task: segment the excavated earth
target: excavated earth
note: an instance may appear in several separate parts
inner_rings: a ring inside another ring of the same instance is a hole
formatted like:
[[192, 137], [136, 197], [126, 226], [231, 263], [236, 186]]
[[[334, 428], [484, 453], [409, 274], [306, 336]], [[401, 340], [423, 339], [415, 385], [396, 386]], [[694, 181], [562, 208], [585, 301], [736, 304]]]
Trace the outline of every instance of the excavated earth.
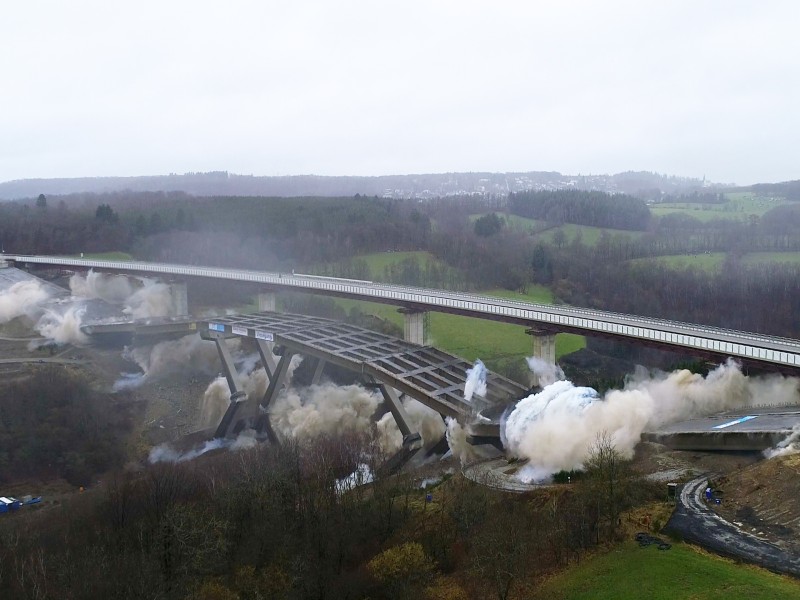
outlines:
[[777, 545], [800, 556], [800, 453], [761, 461], [746, 468], [712, 479], [713, 486], [723, 501], [713, 508], [721, 516], [744, 530], [768, 539]]

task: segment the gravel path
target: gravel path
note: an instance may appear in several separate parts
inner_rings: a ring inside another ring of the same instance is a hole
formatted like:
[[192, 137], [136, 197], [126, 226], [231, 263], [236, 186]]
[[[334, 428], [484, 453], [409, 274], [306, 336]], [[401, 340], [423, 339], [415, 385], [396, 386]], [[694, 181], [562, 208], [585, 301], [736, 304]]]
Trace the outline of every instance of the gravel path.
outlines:
[[789, 553], [769, 541], [746, 532], [719, 516], [707, 505], [702, 497], [709, 477], [701, 476], [684, 485], [679, 497], [678, 504], [665, 529], [669, 532], [680, 535], [684, 540], [725, 556], [764, 567], [772, 571], [800, 577], [800, 556]]

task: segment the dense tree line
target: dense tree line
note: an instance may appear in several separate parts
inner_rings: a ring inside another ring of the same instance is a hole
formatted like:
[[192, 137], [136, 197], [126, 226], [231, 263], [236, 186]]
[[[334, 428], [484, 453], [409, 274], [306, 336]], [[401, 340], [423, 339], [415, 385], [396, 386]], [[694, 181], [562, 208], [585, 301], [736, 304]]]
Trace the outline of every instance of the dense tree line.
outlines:
[[[800, 251], [800, 203], [775, 207], [761, 217], [746, 214], [740, 219], [701, 220], [679, 213], [651, 219], [644, 203], [626, 196], [568, 190], [511, 195], [507, 206], [496, 199], [472, 197], [440, 199], [426, 203], [368, 198], [194, 198], [183, 193], [89, 194], [0, 204], [0, 241], [7, 252], [74, 253], [107, 250], [128, 250], [140, 259], [265, 269], [299, 269], [320, 274], [462, 290], [478, 290], [499, 287], [522, 291], [531, 281], [553, 286], [556, 296], [569, 303], [766, 331], [796, 332], [786, 310], [769, 311], [765, 289], [791, 308], [794, 272], [789, 268], [749, 269], [738, 264], [737, 257], [752, 251]], [[539, 218], [582, 222], [595, 225], [642, 227], [648, 221], [648, 230], [637, 236], [605, 232], [590, 248], [579, 238], [557, 230], [548, 243], [528, 231], [496, 226], [501, 220], [494, 211], [505, 209]], [[668, 254], [697, 254], [727, 252], [731, 267], [725, 275], [681, 272], [629, 261]], [[375, 275], [357, 255], [387, 250], [428, 250], [437, 261], [405, 260]], [[481, 211], [495, 216], [470, 222], [468, 215]]]
[[553, 191], [535, 191], [511, 193], [508, 200], [510, 212], [517, 215], [559, 224], [568, 223], [627, 230], [646, 230], [650, 221], [650, 212], [644, 200], [623, 194], [611, 195], [601, 192], [594, 192], [578, 190], [557, 190]]
[[0, 481], [10, 481], [17, 477], [63, 477], [75, 485], [85, 485], [94, 474], [122, 465], [124, 458], [125, 437], [131, 425], [132, 407], [123, 395], [115, 395], [113, 399], [92, 389], [85, 379], [60, 367], [39, 368], [32, 378], [0, 386]]
[[779, 196], [791, 201], [800, 201], [800, 180], [793, 180], [785, 182], [772, 184], [756, 184], [744, 189], [758, 193], [761, 195], [768, 195]]
[[[380, 478], [368, 485], [345, 485], [345, 476], [375, 453], [370, 438], [351, 434], [337, 439], [319, 438], [308, 442], [205, 457], [199, 462], [151, 465], [139, 473], [127, 472], [108, 477], [103, 487], [61, 508], [22, 511], [0, 522], [0, 596], [19, 600], [61, 598], [232, 599], [358, 599], [508, 597], [512, 590], [576, 559], [599, 542], [615, 539], [620, 513], [653, 492], [635, 481], [613, 448], [601, 443], [590, 459], [586, 475], [573, 485], [534, 496], [503, 495], [457, 476], [432, 490], [419, 490], [408, 477]], [[370, 465], [377, 473], [380, 459]]]

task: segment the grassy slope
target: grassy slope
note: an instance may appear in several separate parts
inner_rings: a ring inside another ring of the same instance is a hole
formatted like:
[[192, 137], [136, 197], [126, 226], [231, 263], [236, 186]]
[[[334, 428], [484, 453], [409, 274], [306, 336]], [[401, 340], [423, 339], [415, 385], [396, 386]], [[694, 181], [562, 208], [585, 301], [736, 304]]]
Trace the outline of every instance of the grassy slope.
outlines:
[[671, 600], [684, 599], [725, 600], [744, 598], [751, 600], [765, 600], [777, 598], [800, 598], [800, 582], [762, 570], [738, 565], [731, 561], [700, 552], [685, 544], [674, 544], [671, 550], [661, 551], [652, 546], [641, 549], [635, 542], [626, 542], [606, 554], [595, 556], [547, 581], [539, 591], [540, 597], [555, 600], [630, 600], [644, 598], [651, 600]]
[[747, 254], [743, 257], [742, 262], [749, 265], [763, 263], [785, 263], [800, 264], [800, 252], [757, 252]]
[[683, 213], [702, 221], [708, 221], [714, 219], [733, 219], [740, 220], [748, 218], [752, 215], [760, 216], [775, 207], [787, 202], [782, 199], [774, 199], [755, 195], [748, 192], [727, 193], [729, 202], [722, 204], [665, 203], [651, 206], [651, 212], [655, 217], [673, 213]]
[[430, 261], [437, 261], [430, 253], [423, 251], [414, 251], [410, 252], [385, 252], [368, 254], [357, 257], [366, 261], [373, 278], [377, 278], [383, 273], [385, 268], [391, 265], [397, 264], [409, 258], [416, 258], [420, 263], [424, 264]]
[[[520, 326], [441, 313], [431, 312], [430, 317], [430, 343], [444, 350], [471, 361], [477, 358], [488, 360], [517, 356], [521, 358], [531, 355], [532, 345], [531, 339]], [[359, 301], [338, 299], [337, 303], [349, 310], [356, 307], [363, 312], [373, 314], [402, 326], [403, 318], [394, 306]], [[505, 290], [488, 290], [481, 294], [544, 304], [552, 304], [552, 295], [546, 287], [532, 285], [527, 294], [521, 294]], [[585, 347], [585, 339], [581, 336], [570, 334], [558, 334], [556, 341], [556, 352], [559, 357]]]
[[[572, 241], [579, 232], [583, 243], [587, 245], [596, 245], [603, 231], [612, 236], [619, 235], [630, 237], [640, 237], [643, 232], [594, 227], [590, 226], [571, 224], [565, 224], [558, 227], [554, 227], [535, 235], [536, 240], [547, 243], [552, 243], [556, 230], [562, 230], [568, 241]], [[528, 218], [510, 214], [498, 213], [508, 224], [512, 229], [521, 230], [541, 230], [547, 226], [545, 221]], [[485, 213], [469, 215], [470, 220], [474, 221]]]
[[111, 251], [113, 252], [95, 253], [89, 253], [70, 255], [71, 258], [82, 258], [96, 260], [127, 261], [131, 261], [134, 260], [132, 255], [128, 253], [119, 251]]
[[[694, 268], [710, 272], [721, 267], [726, 257], [726, 253], [710, 253], [706, 254], [678, 255], [668, 255], [649, 258], [635, 259], [629, 262], [636, 264], [659, 263], [677, 269]], [[746, 254], [742, 258], [742, 263], [746, 265], [753, 265], [769, 263], [783, 263], [800, 264], [800, 252], [755, 252]]]
[[641, 264], [656, 263], [668, 266], [677, 269], [695, 268], [700, 270], [709, 271], [718, 269], [724, 262], [726, 255], [725, 253], [711, 253], [707, 254], [677, 255], [668, 255], [650, 258], [634, 259], [630, 262], [634, 264]]

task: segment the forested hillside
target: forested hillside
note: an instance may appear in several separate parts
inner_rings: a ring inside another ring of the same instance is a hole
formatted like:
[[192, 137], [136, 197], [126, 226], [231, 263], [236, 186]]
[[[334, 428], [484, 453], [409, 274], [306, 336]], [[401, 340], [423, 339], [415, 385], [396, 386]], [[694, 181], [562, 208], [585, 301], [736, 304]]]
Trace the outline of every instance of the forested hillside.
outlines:
[[[426, 251], [439, 262], [420, 266], [414, 258], [386, 273], [391, 282], [471, 290], [498, 288], [523, 291], [531, 282], [550, 286], [559, 300], [575, 304], [800, 338], [797, 262], [752, 263], [748, 257], [780, 252], [789, 257], [800, 251], [800, 203], [768, 204], [762, 216], [748, 212], [710, 212], [711, 218], [698, 219], [689, 210], [654, 216], [642, 201], [626, 196], [574, 191], [513, 194], [507, 203], [474, 196], [424, 202], [367, 198], [197, 198], [184, 194], [143, 193], [85, 194], [0, 204], [0, 242], [6, 252], [60, 254], [122, 250], [140, 259], [263, 269], [291, 269], [343, 277], [366, 276], [358, 256], [373, 252]], [[666, 256], [702, 257], [712, 253], [725, 256], [724, 268], [718, 271], [697, 268], [678, 271], [648, 259]], [[559, 229], [558, 221], [594, 224], [594, 240], [582, 240], [580, 225], [573, 225], [575, 233]], [[544, 225], [529, 229], [505, 225], [517, 213], [528, 214]], [[635, 237], [620, 228], [644, 228]], [[495, 215], [473, 223], [469, 215]], [[724, 209], [726, 200], [714, 195], [713, 200]], [[491, 227], [475, 228], [485, 221]]]
[[571, 223], [618, 229], [645, 230], [650, 222], [650, 212], [643, 200], [622, 194], [611, 195], [600, 192], [594, 192], [575, 190], [561, 190], [559, 191], [537, 191], [516, 193], [509, 196], [509, 209], [511, 213], [530, 218], [544, 220], [551, 223]]

